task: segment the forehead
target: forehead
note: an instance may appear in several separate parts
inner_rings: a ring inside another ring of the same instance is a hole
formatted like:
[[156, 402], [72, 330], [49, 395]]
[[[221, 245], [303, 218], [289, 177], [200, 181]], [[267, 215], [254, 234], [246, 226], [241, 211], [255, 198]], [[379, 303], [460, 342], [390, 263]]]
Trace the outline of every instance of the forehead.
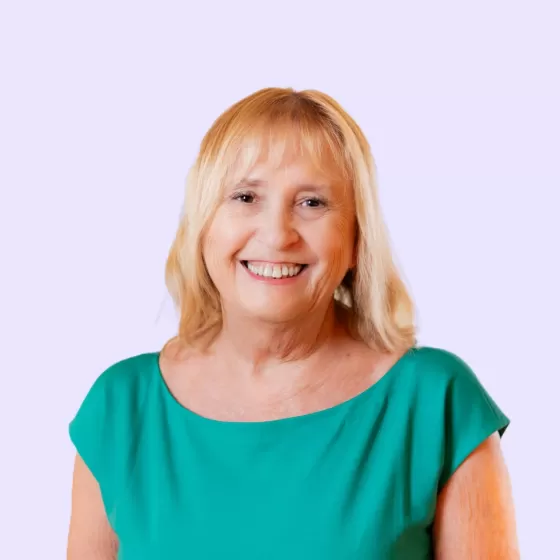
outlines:
[[245, 182], [256, 184], [266, 184], [271, 181], [279, 181], [287, 183], [309, 183], [318, 185], [329, 185], [338, 181], [337, 172], [336, 168], [330, 168], [330, 162], [324, 162], [322, 165], [318, 164], [312, 159], [303, 155], [296, 156], [294, 155], [278, 162], [265, 156], [258, 159], [256, 163], [251, 168], [247, 169], [242, 179]]
[[346, 185], [350, 183], [347, 167], [333, 145], [316, 133], [313, 137], [307, 137], [294, 130], [287, 129], [264, 135], [254, 135], [244, 139], [240, 146], [231, 169], [230, 177], [234, 182], [247, 181], [265, 181], [273, 176], [295, 181], [311, 182], [317, 182], [325, 184], [341, 184]]

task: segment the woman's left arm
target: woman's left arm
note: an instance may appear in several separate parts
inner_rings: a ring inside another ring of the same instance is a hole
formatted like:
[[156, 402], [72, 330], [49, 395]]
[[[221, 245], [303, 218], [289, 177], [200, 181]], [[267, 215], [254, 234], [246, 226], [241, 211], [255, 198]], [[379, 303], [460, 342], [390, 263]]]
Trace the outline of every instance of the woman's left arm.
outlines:
[[435, 556], [436, 560], [519, 560], [520, 556], [517, 539], [515, 518], [510, 479], [501, 449], [499, 435], [495, 432], [477, 448], [459, 467], [439, 494], [433, 530]]

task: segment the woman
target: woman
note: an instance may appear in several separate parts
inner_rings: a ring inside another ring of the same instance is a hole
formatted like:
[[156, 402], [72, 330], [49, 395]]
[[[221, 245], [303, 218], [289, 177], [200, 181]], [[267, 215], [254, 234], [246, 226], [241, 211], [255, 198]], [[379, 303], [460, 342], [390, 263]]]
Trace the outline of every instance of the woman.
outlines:
[[416, 345], [412, 303], [393, 262], [376, 190], [375, 167], [367, 141], [357, 124], [333, 99], [321, 92], [268, 88], [243, 99], [220, 116], [203, 139], [200, 152], [188, 178], [184, 212], [167, 264], [166, 281], [180, 312], [179, 334], [160, 351], [130, 357], [110, 366], [95, 382], [69, 428], [77, 450], [68, 551], [70, 560], [225, 559], [340, 560], [441, 558], [445, 560], [518, 558], [511, 493], [499, 442], [509, 422], [466, 363], [447, 350]]

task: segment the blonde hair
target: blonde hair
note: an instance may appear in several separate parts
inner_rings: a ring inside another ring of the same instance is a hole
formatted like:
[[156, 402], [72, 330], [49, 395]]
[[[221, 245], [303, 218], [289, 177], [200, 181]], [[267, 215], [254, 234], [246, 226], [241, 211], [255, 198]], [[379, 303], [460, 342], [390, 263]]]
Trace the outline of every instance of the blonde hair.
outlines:
[[336, 101], [326, 94], [315, 90], [296, 91], [290, 88], [264, 88], [233, 104], [215, 121], [202, 140], [199, 153], [187, 177], [185, 202], [178, 230], [167, 260], [165, 275], [168, 290], [180, 313], [178, 338], [188, 346], [205, 346], [221, 329], [221, 306], [220, 297], [207, 272], [203, 258], [201, 241], [220, 201], [224, 184], [241, 176], [256, 163], [265, 143], [269, 146], [269, 158], [283, 158], [289, 139], [297, 138], [298, 148], [317, 164], [326, 157], [353, 188], [357, 222], [357, 265], [345, 277], [333, 297], [349, 310], [349, 326], [356, 335], [372, 348], [385, 352], [408, 348], [416, 344], [413, 303], [393, 261], [389, 238], [379, 205], [375, 163], [368, 142], [359, 126]]

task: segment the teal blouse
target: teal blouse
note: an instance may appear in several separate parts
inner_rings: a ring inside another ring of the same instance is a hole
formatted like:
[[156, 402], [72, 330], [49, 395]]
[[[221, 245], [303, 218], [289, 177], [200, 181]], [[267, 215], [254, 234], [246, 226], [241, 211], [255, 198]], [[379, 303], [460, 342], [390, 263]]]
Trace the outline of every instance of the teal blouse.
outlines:
[[453, 353], [432, 347], [412, 347], [378, 382], [354, 398], [328, 409], [296, 417], [260, 422], [226, 422], [206, 418], [183, 407], [171, 394], [160, 372], [157, 352], [138, 355], [113, 364], [96, 379], [68, 429], [76, 449], [98, 481], [109, 520], [119, 539], [119, 560], [377, 560], [394, 559], [413, 560], [433, 557], [431, 533], [438, 493], [467, 456], [494, 431], [504, 434], [509, 422], [468, 365]]

